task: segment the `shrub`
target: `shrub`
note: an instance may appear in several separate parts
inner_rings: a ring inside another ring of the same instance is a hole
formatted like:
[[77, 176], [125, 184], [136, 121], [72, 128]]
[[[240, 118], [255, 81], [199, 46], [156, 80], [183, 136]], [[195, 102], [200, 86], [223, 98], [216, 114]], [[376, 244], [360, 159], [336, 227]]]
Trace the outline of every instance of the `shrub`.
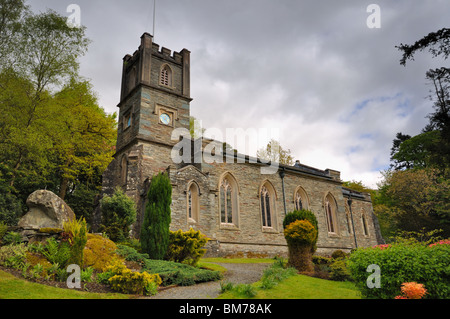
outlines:
[[124, 293], [143, 294], [145, 295], [156, 294], [158, 286], [161, 284], [161, 279], [158, 274], [150, 274], [145, 271], [141, 273], [132, 271], [125, 266], [121, 261], [115, 261], [105, 268], [106, 275], [101, 279], [104, 280], [106, 276], [109, 276], [108, 282], [114, 290]]
[[115, 252], [117, 248], [116, 244], [112, 241], [100, 235], [88, 234], [87, 237], [87, 242], [84, 251], [84, 267], [93, 267], [94, 270], [101, 271], [109, 263], [112, 258], [117, 258]]
[[70, 221], [63, 223], [64, 231], [70, 235], [69, 241], [71, 254], [68, 263], [71, 264], [76, 264], [82, 267], [83, 263], [83, 255], [85, 246], [87, 242], [87, 226], [86, 222], [84, 218], [78, 220], [74, 219]]
[[12, 232], [8, 232], [3, 236], [2, 241], [2, 243], [5, 245], [16, 245], [21, 243], [22, 241], [22, 237], [20, 233], [14, 232], [10, 231]]
[[410, 282], [406, 283], [402, 283], [401, 290], [403, 295], [397, 296], [396, 295], [395, 299], [420, 299], [426, 295], [427, 291], [423, 284], [419, 284], [415, 282]]
[[193, 267], [189, 265], [168, 261], [145, 259], [143, 270], [153, 273], [158, 273], [162, 280], [162, 285], [165, 286], [173, 285], [188, 286], [198, 283], [219, 280], [223, 277], [220, 271], [214, 271]]
[[2, 221], [0, 221], [0, 244], [2, 243], [2, 239], [3, 237], [6, 233], [8, 229], [8, 225]]
[[304, 272], [313, 272], [314, 268], [312, 262], [312, 247], [316, 240], [317, 234], [317, 229], [307, 220], [297, 220], [286, 226], [284, 233], [288, 245], [289, 255], [289, 264], [298, 270]]
[[332, 253], [331, 257], [332, 259], [345, 258], [347, 257], [347, 254], [341, 250], [336, 250]]
[[166, 254], [169, 244], [169, 238], [170, 234], [169, 229], [171, 221], [171, 212], [170, 207], [172, 199], [172, 188], [169, 177], [164, 173], [160, 173], [152, 178], [148, 193], [148, 201], [145, 210], [144, 218], [141, 231], [141, 241], [142, 251], [149, 254], [152, 259], [162, 260]]
[[131, 199], [119, 187], [115, 189], [115, 193], [110, 197], [105, 195], [101, 200], [102, 224], [99, 231], [105, 232], [110, 239], [115, 242], [122, 241], [129, 237], [130, 226], [136, 221], [136, 211], [135, 202]]
[[138, 262], [142, 264], [144, 263], [145, 259], [149, 258], [148, 254], [142, 253], [138, 253], [136, 249], [129, 246], [119, 244], [117, 247], [116, 254], [123, 257], [125, 260], [130, 261]]
[[[306, 220], [310, 222], [314, 227], [317, 231], [318, 229], [318, 223], [317, 219], [314, 214], [314, 213], [308, 210], [303, 209], [298, 211], [296, 210], [287, 214], [286, 215], [283, 221], [283, 227], [284, 229], [293, 222], [297, 220]], [[318, 233], [317, 233], [314, 242], [312, 243], [313, 253], [316, 249], [316, 245], [318, 237]]]
[[201, 257], [206, 253], [206, 249], [202, 249], [209, 239], [199, 231], [195, 231], [192, 227], [189, 231], [184, 232], [180, 230], [174, 232], [170, 230], [169, 244], [165, 259], [168, 260], [178, 262], [185, 262], [190, 265], [195, 266], [198, 262]]
[[7, 267], [10, 267], [16, 269], [20, 269], [24, 267], [26, 263], [25, 261], [27, 256], [26, 253], [29, 250], [25, 244], [21, 243], [22, 244], [4, 246], [0, 247], [0, 265]]
[[344, 281], [351, 280], [351, 277], [350, 272], [347, 267], [346, 260], [341, 258], [338, 258], [333, 261], [330, 265], [330, 278], [331, 280], [340, 281]]
[[[386, 248], [360, 248], [354, 251], [350, 256], [348, 260], [348, 266], [352, 276], [356, 282], [357, 287], [361, 290], [363, 296], [369, 298], [375, 298], [392, 299], [397, 296], [402, 283], [409, 282], [418, 282], [424, 284], [427, 288], [428, 293], [427, 298], [441, 298], [446, 299], [450, 298], [450, 285], [448, 284], [450, 277], [450, 245], [436, 245], [431, 247], [421, 244], [402, 244], [392, 244]], [[367, 267], [372, 264], [377, 264], [380, 268], [381, 288], [368, 288], [366, 282], [370, 273], [366, 272]]]

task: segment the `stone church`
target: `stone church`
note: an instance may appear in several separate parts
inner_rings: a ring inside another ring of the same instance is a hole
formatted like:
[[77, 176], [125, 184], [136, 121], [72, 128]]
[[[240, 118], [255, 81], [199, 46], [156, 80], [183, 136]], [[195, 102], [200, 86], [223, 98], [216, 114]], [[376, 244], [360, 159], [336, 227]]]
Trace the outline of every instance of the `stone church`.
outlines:
[[220, 147], [215, 148], [214, 157], [225, 159], [213, 161], [205, 159], [208, 155], [197, 157], [212, 143], [221, 146], [221, 142], [205, 139], [192, 141], [187, 145], [192, 145], [192, 157], [201, 160], [174, 161], [172, 155], [181, 138], [172, 139], [175, 129], [189, 129], [190, 119], [190, 51], [184, 49], [179, 52], [174, 52], [153, 42], [152, 35], [143, 33], [139, 48], [131, 55], [124, 55], [123, 65], [116, 151], [114, 158], [103, 175], [103, 194], [111, 194], [118, 185], [136, 202], [138, 213], [137, 221], [133, 226], [133, 235], [138, 238], [144, 214], [147, 190], [152, 176], [162, 171], [168, 172], [172, 185], [171, 230], [192, 228], [199, 230], [210, 238], [207, 255], [222, 256], [239, 253], [257, 253], [271, 256], [288, 252], [282, 224], [285, 213], [302, 208], [309, 209], [316, 215], [319, 226], [318, 253], [328, 255], [338, 249], [350, 252], [351, 248], [375, 245], [382, 240], [372, 206], [370, 195], [341, 187], [340, 172], [330, 169], [322, 170], [297, 163], [292, 166], [279, 164], [273, 174], [261, 174], [261, 168], [269, 164], [254, 158], [234, 152], [230, 154], [222, 152]]

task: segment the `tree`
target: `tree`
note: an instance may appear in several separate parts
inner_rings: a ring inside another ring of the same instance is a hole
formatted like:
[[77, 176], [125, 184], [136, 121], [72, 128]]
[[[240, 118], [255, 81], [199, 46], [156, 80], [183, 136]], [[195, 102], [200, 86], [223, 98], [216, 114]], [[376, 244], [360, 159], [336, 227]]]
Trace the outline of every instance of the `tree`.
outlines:
[[257, 157], [265, 160], [282, 164], [289, 165], [293, 165], [294, 163], [291, 153], [290, 149], [284, 150], [279, 142], [273, 139], [271, 139], [267, 145], [266, 148], [262, 148], [257, 151]]
[[[450, 69], [445, 67], [440, 68], [432, 69], [426, 72], [426, 77], [432, 86], [430, 98], [434, 103], [435, 112], [428, 115], [430, 122], [424, 129], [422, 133], [437, 130], [440, 136], [439, 147], [433, 147], [433, 152], [437, 154], [440, 159], [432, 165], [445, 170], [450, 164]], [[399, 64], [406, 66], [406, 60], [414, 60], [414, 53], [427, 49], [435, 57], [441, 56], [446, 60], [450, 54], [450, 29], [444, 28], [436, 32], [432, 32], [422, 38], [411, 45], [401, 44], [397, 47], [403, 54]]]
[[389, 171], [384, 174], [384, 180], [379, 186], [379, 193], [375, 210], [376, 214], [380, 221], [380, 225], [387, 225], [390, 236], [396, 231], [412, 231], [419, 232], [423, 230], [430, 231], [436, 229], [443, 229], [443, 237], [450, 237], [450, 184], [449, 180], [439, 175], [438, 169], [412, 169], [402, 171]]
[[148, 193], [148, 201], [145, 210], [144, 218], [141, 231], [141, 244], [143, 252], [148, 253], [151, 258], [161, 260], [165, 257], [169, 244], [170, 233], [171, 213], [170, 207], [172, 200], [172, 186], [169, 178], [166, 173], [160, 173], [152, 177]]
[[104, 196], [100, 202], [102, 215], [102, 223], [100, 228], [102, 232], [105, 232], [112, 241], [122, 241], [129, 237], [130, 226], [135, 222], [137, 213], [136, 211], [135, 202], [131, 199], [118, 187], [112, 196]]

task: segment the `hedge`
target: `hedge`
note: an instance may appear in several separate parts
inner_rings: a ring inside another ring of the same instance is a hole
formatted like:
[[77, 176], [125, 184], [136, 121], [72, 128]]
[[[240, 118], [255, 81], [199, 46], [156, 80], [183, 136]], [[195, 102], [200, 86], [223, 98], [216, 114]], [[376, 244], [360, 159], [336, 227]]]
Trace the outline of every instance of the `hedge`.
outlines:
[[[355, 250], [350, 256], [348, 260], [348, 267], [357, 286], [365, 298], [372, 298], [393, 299], [400, 294], [402, 284], [406, 282], [416, 282], [424, 285], [427, 290], [427, 294], [424, 298], [441, 299], [446, 299], [450, 298], [450, 245], [446, 244], [431, 245], [415, 244], [405, 244], [384, 245], [380, 247], [362, 248]], [[367, 279], [372, 273], [367, 271], [367, 267], [372, 264], [380, 266], [380, 276], [381, 288], [369, 288], [367, 284]]]

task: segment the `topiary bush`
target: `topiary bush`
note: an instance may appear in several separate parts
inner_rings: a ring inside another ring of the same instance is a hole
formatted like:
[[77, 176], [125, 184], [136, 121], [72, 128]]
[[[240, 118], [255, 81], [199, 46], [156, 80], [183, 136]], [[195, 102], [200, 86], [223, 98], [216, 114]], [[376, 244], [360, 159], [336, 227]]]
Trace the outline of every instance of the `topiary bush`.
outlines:
[[[348, 268], [359, 289], [364, 297], [369, 298], [374, 298], [393, 299], [400, 293], [402, 284], [406, 282], [416, 282], [424, 285], [427, 290], [427, 298], [434, 298], [446, 299], [450, 298], [450, 245], [445, 244], [441, 244], [430, 246], [418, 243], [409, 244], [401, 243], [382, 247], [360, 248], [352, 252], [347, 262]], [[366, 271], [368, 266], [372, 264], [378, 265], [380, 269], [381, 288], [369, 288], [367, 284], [368, 277], [372, 274]]]
[[168, 260], [178, 262], [184, 262], [192, 266], [196, 266], [200, 258], [206, 253], [206, 249], [203, 248], [209, 239], [199, 231], [195, 231], [192, 227], [189, 231], [183, 232], [182, 230], [174, 231], [170, 231], [169, 244], [165, 259]]
[[[303, 210], [294, 210], [294, 211], [287, 214], [286, 215], [283, 221], [283, 227], [285, 230], [287, 226], [293, 222], [297, 220], [306, 220], [310, 222], [314, 227], [317, 231], [318, 229], [318, 222], [313, 212], [305, 209], [301, 209]], [[313, 243], [312, 244], [312, 253], [314, 253], [315, 252], [317, 248], [318, 232], [317, 233]]]
[[288, 244], [289, 256], [289, 265], [293, 266], [299, 271], [312, 273], [314, 269], [312, 261], [312, 247], [316, 241], [317, 233], [317, 229], [307, 220], [297, 220], [286, 226], [284, 231], [284, 235]]

